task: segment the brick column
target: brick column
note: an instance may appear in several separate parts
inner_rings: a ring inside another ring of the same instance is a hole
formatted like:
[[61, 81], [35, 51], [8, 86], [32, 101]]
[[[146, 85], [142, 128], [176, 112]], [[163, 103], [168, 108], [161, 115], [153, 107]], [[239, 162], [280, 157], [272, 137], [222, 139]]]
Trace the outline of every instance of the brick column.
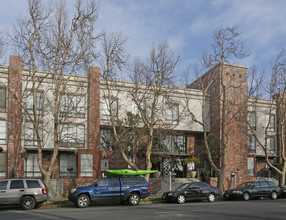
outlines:
[[10, 56], [9, 65], [9, 78], [8, 89], [9, 87], [8, 96], [9, 103], [8, 106], [8, 139], [7, 162], [7, 177], [19, 177], [23, 176], [24, 168], [23, 170], [24, 161], [21, 157], [22, 146], [21, 145], [21, 141], [22, 113], [22, 109], [19, 103], [22, 99], [22, 71], [24, 67], [22, 58], [17, 56]]
[[93, 171], [94, 178], [100, 177], [101, 173], [101, 158], [100, 135], [100, 67], [90, 67], [89, 73], [88, 100], [88, 149], [83, 149], [79, 150], [79, 169], [80, 167], [80, 153], [89, 153], [94, 155], [93, 165], [94, 167]]

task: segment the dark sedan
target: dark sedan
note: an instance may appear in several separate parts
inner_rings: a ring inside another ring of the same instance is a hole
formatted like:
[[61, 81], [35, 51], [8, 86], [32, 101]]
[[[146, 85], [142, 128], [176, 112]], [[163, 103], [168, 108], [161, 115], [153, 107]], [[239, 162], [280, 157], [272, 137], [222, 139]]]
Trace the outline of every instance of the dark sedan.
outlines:
[[252, 181], [248, 182], [245, 182], [236, 187], [236, 188], [228, 190], [224, 193], [224, 197], [227, 199], [232, 199], [241, 198], [247, 201], [251, 198], [269, 197], [272, 199], [277, 199], [277, 198], [280, 194], [280, 189], [278, 185], [271, 181]]
[[212, 186], [204, 182], [193, 182], [191, 183], [187, 183], [180, 186], [175, 190], [174, 191], [166, 192], [163, 194], [162, 199], [167, 201], [170, 202], [176, 202], [180, 204], [184, 203], [185, 201], [192, 200], [207, 200], [210, 202], [214, 202], [217, 195], [218, 196], [219, 195], [219, 191], [217, 187]]

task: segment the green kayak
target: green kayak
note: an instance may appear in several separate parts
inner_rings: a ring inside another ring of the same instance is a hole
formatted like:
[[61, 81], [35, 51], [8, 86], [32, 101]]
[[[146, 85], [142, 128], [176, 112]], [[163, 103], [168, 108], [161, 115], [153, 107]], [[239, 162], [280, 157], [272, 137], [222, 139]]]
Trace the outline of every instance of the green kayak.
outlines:
[[119, 170], [105, 170], [105, 172], [113, 174], [122, 175], [142, 175], [154, 173], [158, 172], [158, 170], [136, 170], [138, 171], [127, 169], [123, 169]]

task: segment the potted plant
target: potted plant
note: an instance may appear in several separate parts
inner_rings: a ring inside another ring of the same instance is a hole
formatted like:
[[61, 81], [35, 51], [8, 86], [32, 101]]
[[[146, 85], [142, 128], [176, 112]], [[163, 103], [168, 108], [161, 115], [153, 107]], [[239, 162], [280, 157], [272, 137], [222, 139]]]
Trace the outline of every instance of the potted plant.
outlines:
[[195, 165], [196, 164], [201, 164], [201, 162], [200, 158], [193, 156], [189, 157], [188, 157], [183, 160], [183, 164], [186, 165], [187, 165], [187, 171], [190, 171], [191, 175], [191, 178], [194, 178], [196, 176]]

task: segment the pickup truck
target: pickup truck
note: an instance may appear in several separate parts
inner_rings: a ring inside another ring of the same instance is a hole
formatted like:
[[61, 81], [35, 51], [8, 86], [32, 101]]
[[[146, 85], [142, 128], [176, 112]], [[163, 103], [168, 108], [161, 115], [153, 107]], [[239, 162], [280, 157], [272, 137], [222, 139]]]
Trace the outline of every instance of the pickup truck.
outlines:
[[129, 177], [123, 176], [119, 177], [112, 177], [99, 179], [92, 182], [89, 186], [70, 189], [68, 199], [76, 205], [77, 207], [82, 208], [88, 207], [91, 201], [96, 201], [105, 199], [109, 200], [113, 200], [117, 199], [124, 203], [132, 205], [132, 206], [140, 204], [140, 198], [144, 198], [150, 196], [150, 189], [148, 183], [144, 177], [134, 176]]

